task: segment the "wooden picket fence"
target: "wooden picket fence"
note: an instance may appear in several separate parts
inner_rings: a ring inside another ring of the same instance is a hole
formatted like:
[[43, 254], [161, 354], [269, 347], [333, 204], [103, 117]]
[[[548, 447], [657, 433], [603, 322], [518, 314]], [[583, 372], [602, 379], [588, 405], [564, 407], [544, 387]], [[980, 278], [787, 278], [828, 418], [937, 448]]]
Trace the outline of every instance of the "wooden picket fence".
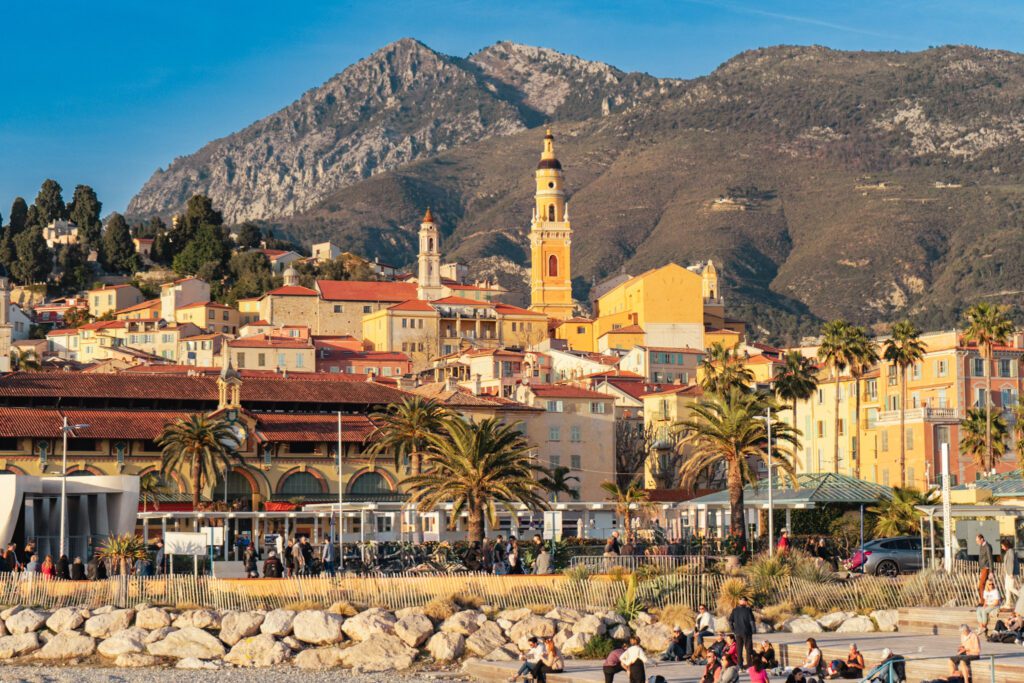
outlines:
[[[113, 577], [100, 581], [76, 582], [0, 573], [0, 605], [21, 605], [52, 609], [69, 606], [94, 607], [109, 605], [128, 607], [143, 603], [181, 607], [195, 606], [237, 610], [268, 609], [290, 606], [328, 606], [339, 601], [397, 609], [425, 604], [435, 599], [457, 595], [476, 598], [499, 609], [549, 605], [584, 610], [613, 609], [628, 589], [625, 579], [600, 576], [573, 579], [565, 576], [500, 576], [481, 574], [398, 575], [347, 577], [301, 577], [278, 579], [217, 579], [204, 576], [178, 575], [167, 577]], [[864, 576], [825, 584], [786, 577], [753, 588], [757, 602], [764, 605], [790, 602], [798, 608], [809, 606], [824, 612], [925, 606], [972, 605], [976, 597], [976, 582], [972, 574], [923, 573], [895, 578]], [[714, 607], [728, 575], [682, 572], [650, 576], [637, 582], [636, 597], [649, 606], [680, 604], [695, 608], [699, 603]]]

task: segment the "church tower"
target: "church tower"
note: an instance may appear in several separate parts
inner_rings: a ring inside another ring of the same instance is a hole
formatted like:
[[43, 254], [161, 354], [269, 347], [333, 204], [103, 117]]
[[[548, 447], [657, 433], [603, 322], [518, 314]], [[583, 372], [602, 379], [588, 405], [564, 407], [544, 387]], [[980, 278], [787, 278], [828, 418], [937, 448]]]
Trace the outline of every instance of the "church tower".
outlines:
[[571, 288], [570, 248], [572, 231], [570, 226], [561, 165], [555, 155], [553, 143], [554, 137], [549, 129], [546, 133], [541, 158], [536, 171], [536, 185], [535, 204], [530, 233], [531, 257], [531, 310], [541, 312], [552, 318], [563, 319], [571, 317], [574, 307]]
[[443, 298], [444, 294], [442, 288], [440, 270], [440, 237], [438, 228], [428, 207], [419, 229], [419, 244], [417, 286], [417, 297], [422, 300], [431, 301]]
[[12, 343], [12, 328], [9, 321], [10, 295], [9, 282], [5, 268], [0, 264], [0, 373], [11, 371], [10, 358]]

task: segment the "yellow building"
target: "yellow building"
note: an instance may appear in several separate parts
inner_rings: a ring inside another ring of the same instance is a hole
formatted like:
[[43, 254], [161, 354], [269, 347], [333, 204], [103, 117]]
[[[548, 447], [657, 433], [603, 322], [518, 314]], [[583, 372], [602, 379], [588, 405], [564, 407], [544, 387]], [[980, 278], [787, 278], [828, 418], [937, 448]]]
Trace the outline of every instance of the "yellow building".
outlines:
[[114, 314], [115, 320], [155, 320], [160, 318], [161, 310], [161, 303], [160, 299], [152, 299], [118, 310]]
[[[656, 443], [674, 443], [675, 425], [689, 417], [689, 406], [700, 399], [703, 393], [699, 385], [677, 385], [640, 395], [643, 405], [643, 421], [646, 429], [651, 429], [656, 439]], [[645, 488], [658, 488], [656, 473], [659, 464], [657, 458], [661, 457], [653, 448], [645, 465]]]
[[278, 337], [267, 335], [250, 336], [227, 341], [227, 347], [231, 362], [235, 368], [242, 369], [299, 372], [316, 372], [316, 349], [309, 338], [300, 338]]
[[535, 174], [536, 180], [535, 204], [530, 233], [531, 259], [531, 309], [552, 318], [564, 320], [571, 317], [574, 307], [571, 282], [571, 244], [572, 232], [569, 218], [561, 164], [555, 156], [552, 133], [549, 129], [545, 135], [542, 155]]
[[221, 303], [207, 301], [205, 302], [197, 302], [178, 308], [175, 312], [175, 316], [178, 323], [191, 323], [209, 333], [217, 332], [227, 334], [237, 334], [240, 324], [240, 314], [238, 310]]
[[144, 301], [144, 297], [140, 290], [130, 284], [105, 286], [88, 291], [87, 298], [90, 314], [98, 318]]

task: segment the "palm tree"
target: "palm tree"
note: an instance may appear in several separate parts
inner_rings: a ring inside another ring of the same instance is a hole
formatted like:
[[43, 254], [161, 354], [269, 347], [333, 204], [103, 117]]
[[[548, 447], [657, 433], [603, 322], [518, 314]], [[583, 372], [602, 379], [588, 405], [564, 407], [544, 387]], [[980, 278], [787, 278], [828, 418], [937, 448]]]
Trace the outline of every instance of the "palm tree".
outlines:
[[797, 401], [806, 400], [812, 397], [817, 387], [817, 369], [813, 361], [808, 357], [795, 350], [791, 350], [784, 355], [782, 367], [778, 368], [773, 381], [773, 389], [777, 397], [786, 402], [792, 411], [793, 415], [793, 427], [798, 429], [797, 410]]
[[764, 419], [765, 409], [769, 404], [768, 396], [743, 392], [734, 386], [726, 395], [709, 394], [690, 407], [690, 417], [676, 425], [692, 445], [692, 454], [680, 469], [685, 482], [692, 482], [705, 470], [725, 465], [731, 512], [730, 533], [740, 539], [742, 545], [746, 545], [746, 533], [744, 519], [744, 484], [756, 482], [756, 474], [750, 466], [749, 459], [760, 459], [768, 466], [777, 465], [795, 483], [795, 472], [790, 456], [785, 447], [799, 448], [798, 431], [789, 425], [774, 418], [771, 426], [773, 438], [770, 459], [767, 444], [767, 426]]
[[833, 472], [839, 473], [839, 431], [840, 413], [839, 409], [840, 391], [840, 378], [842, 373], [854, 359], [853, 339], [853, 329], [846, 321], [837, 319], [825, 323], [822, 328], [822, 341], [818, 350], [818, 358], [829, 367], [835, 384], [834, 421], [834, 447]]
[[[570, 474], [571, 469], [564, 466], [557, 466], [553, 468], [543, 470], [543, 474], [539, 480], [542, 487], [552, 494], [554, 498], [554, 502], [557, 502], [559, 494], [564, 493], [568, 495], [573, 501], [578, 501], [580, 497], [578, 488], [580, 480], [579, 477]], [[575, 482], [574, 486], [571, 482]]]
[[1007, 314], [1005, 308], [980, 301], [965, 312], [965, 326], [963, 330], [964, 344], [977, 344], [985, 361], [986, 395], [985, 409], [986, 413], [986, 459], [991, 462], [993, 458], [992, 433], [992, 383], [994, 346], [1005, 345], [1014, 332], [1014, 324]]
[[920, 338], [920, 330], [907, 319], [896, 323], [892, 329], [891, 335], [885, 342], [883, 357], [888, 362], [899, 369], [901, 389], [900, 410], [900, 487], [906, 486], [906, 452], [905, 445], [906, 439], [905, 420], [907, 397], [907, 384], [906, 380], [907, 368], [924, 358], [925, 347]]
[[623, 519], [625, 543], [634, 544], [634, 530], [632, 520], [635, 513], [642, 515], [650, 505], [647, 491], [635, 479], [624, 488], [612, 481], [606, 481], [601, 484], [601, 488], [608, 494], [608, 499], [616, 505], [616, 515]]
[[920, 512], [916, 509], [918, 505], [925, 505], [931, 503], [935, 499], [934, 491], [923, 493], [913, 488], [894, 487], [891, 499], [882, 499], [876, 506], [868, 507], [868, 512], [876, 516], [873, 527], [874, 535], [887, 537], [916, 534], [920, 533]]
[[36, 371], [40, 370], [42, 366], [37, 353], [33, 349], [27, 348], [13, 348], [10, 353], [11, 369], [17, 371]]
[[748, 388], [754, 383], [754, 376], [751, 370], [745, 366], [744, 359], [739, 355], [738, 344], [730, 348], [719, 342], [715, 342], [708, 350], [706, 355], [701, 360], [700, 367], [703, 377], [701, 384], [704, 392], [724, 393], [734, 386]]
[[157, 442], [162, 448], [161, 474], [166, 478], [174, 471], [182, 471], [188, 468], [192, 479], [192, 497], [193, 509], [198, 509], [201, 491], [207, 482], [216, 481], [221, 472], [228, 473], [233, 459], [237, 457], [238, 442], [234, 432], [226, 422], [199, 414], [181, 418], [165, 426]]
[[464, 510], [468, 515], [468, 541], [483, 541], [485, 519], [494, 527], [497, 523], [496, 505], [508, 507], [517, 502], [532, 508], [546, 509], [547, 505], [540, 493], [544, 486], [533, 476], [542, 469], [531, 462], [530, 447], [514, 425], [507, 425], [495, 417], [478, 422], [455, 419], [443, 422], [441, 433], [427, 435], [427, 449], [423, 454], [423, 472], [405, 480], [411, 499], [421, 511], [432, 510], [444, 502], [453, 502], [450, 528]]
[[851, 328], [850, 344], [852, 352], [849, 365], [851, 375], [854, 381], [855, 403], [854, 421], [855, 451], [850, 451], [854, 457], [854, 476], [860, 479], [861, 445], [861, 421], [860, 417], [861, 401], [861, 388], [860, 383], [863, 376], [879, 359], [877, 346], [873, 340], [868, 337], [866, 330], [861, 326]]
[[143, 512], [147, 512], [147, 503], [152, 502], [154, 506], [154, 510], [159, 510], [159, 496], [167, 492], [167, 488], [164, 483], [160, 474], [156, 472], [150, 472], [140, 477], [139, 483], [139, 495], [143, 505]]
[[971, 455], [978, 469], [987, 473], [994, 470], [1007, 449], [1008, 429], [1005, 419], [999, 414], [992, 418], [990, 423], [985, 411], [980, 408], [971, 408], [967, 410], [965, 419], [961, 421], [961, 438], [959, 444], [961, 451]]
[[375, 413], [370, 416], [376, 427], [369, 437], [371, 444], [368, 452], [375, 453], [393, 452], [396, 470], [400, 467], [403, 460], [408, 457], [413, 475], [422, 473], [421, 459], [429, 444], [429, 436], [441, 433], [445, 422], [452, 418], [452, 413], [444, 406], [436, 401], [418, 396], [411, 396], [398, 403], [390, 404], [385, 411]]

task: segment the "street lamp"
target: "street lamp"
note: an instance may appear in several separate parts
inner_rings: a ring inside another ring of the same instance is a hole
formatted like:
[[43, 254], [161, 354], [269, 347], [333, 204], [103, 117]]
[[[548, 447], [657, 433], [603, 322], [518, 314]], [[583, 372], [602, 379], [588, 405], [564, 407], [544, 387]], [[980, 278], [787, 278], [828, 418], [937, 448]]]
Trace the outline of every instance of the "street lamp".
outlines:
[[770, 557], [774, 556], [774, 526], [773, 493], [773, 473], [772, 450], [772, 435], [771, 406], [766, 406], [766, 416], [758, 418], [765, 421], [767, 433], [768, 475], [768, 548]]
[[337, 414], [337, 457], [338, 479], [338, 507], [339, 511], [338, 520], [338, 564], [340, 574], [344, 575], [345, 570], [344, 535], [344, 516], [343, 509], [344, 495], [343, 497], [344, 486], [342, 464], [342, 450], [343, 446], [342, 441], [342, 412], [339, 410]]
[[66, 479], [67, 479], [67, 449], [68, 433], [76, 430], [88, 428], [90, 424], [79, 424], [69, 425], [67, 416], [63, 416], [63, 423], [61, 428], [63, 449], [62, 455], [61, 494], [61, 517], [60, 522], [59, 557], [66, 555], [67, 534], [66, 530], [67, 516], [66, 510], [67, 504]]

